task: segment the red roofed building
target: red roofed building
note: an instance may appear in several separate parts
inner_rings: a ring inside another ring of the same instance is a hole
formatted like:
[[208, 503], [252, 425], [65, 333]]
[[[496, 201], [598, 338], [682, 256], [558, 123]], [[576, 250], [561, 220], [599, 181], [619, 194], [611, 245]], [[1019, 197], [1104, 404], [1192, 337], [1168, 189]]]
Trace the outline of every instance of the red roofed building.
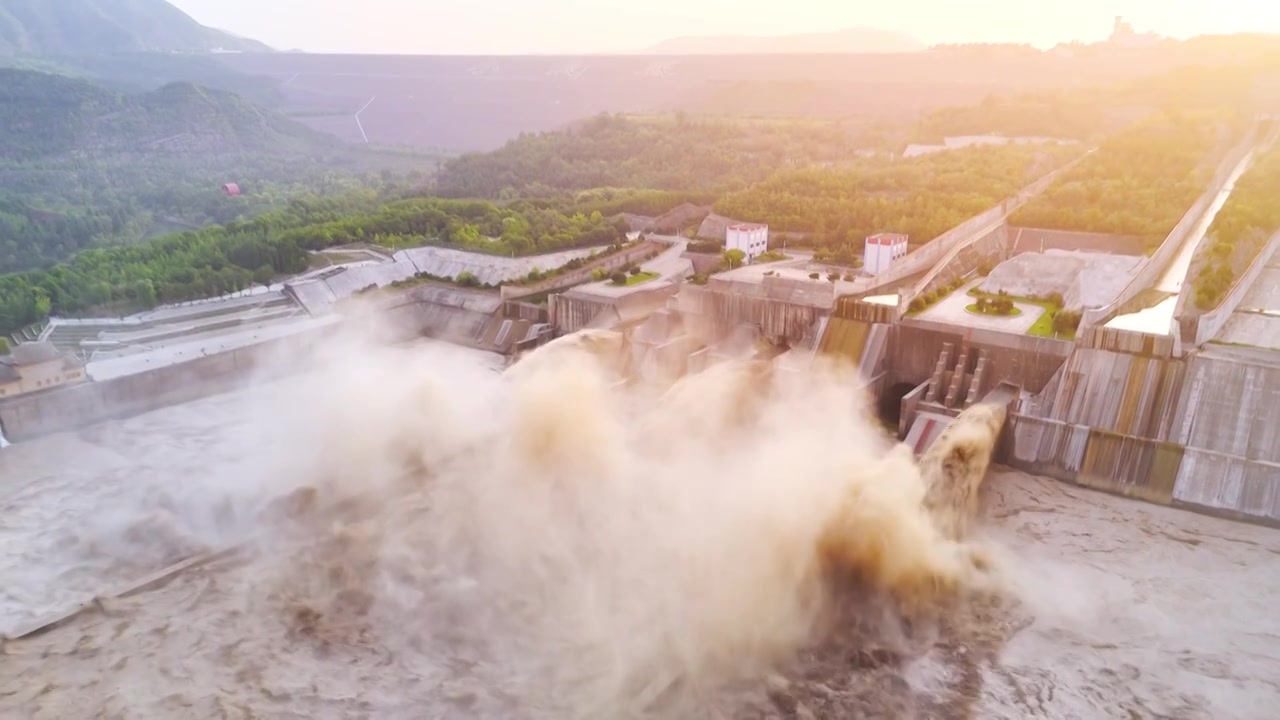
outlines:
[[908, 246], [908, 236], [904, 234], [890, 233], [881, 233], [866, 238], [864, 254], [864, 269], [868, 274], [875, 275], [887, 270], [894, 261], [906, 255]]
[[225, 195], [229, 197], [236, 197], [242, 194], [239, 186], [235, 183], [227, 183], [222, 188]]

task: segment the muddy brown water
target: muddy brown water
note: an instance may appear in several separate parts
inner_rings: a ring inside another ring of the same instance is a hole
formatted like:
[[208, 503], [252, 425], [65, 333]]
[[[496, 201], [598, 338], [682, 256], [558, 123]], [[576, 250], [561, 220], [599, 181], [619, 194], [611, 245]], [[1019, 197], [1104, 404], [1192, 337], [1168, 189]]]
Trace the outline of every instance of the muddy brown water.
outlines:
[[[848, 580], [836, 583], [837, 606], [814, 643], [751, 676], [679, 695], [679, 677], [638, 691], [646, 700], [626, 713], [641, 717], [801, 718], [1273, 718], [1280, 699], [1280, 533], [1112, 497], [996, 467], [989, 479], [978, 535], [998, 549], [1015, 592], [1002, 596], [970, 594], [927, 612], [909, 614]], [[425, 619], [397, 633], [367, 620], [381, 588], [358, 553], [360, 537], [297, 532], [233, 557], [182, 574], [148, 592], [113, 601], [41, 636], [7, 642], [0, 654], [0, 718], [290, 718], [555, 717], [555, 686], [538, 695], [505, 687], [510, 646], [478, 647], [457, 632], [449, 613], [466, 607], [433, 606], [422, 597], [395, 597], [399, 608], [418, 608]], [[247, 418], [271, 401], [271, 390], [206, 400], [0, 451], [0, 627], [10, 632], [40, 616], [201, 549], [245, 538], [244, 506], [270, 481], [271, 468], [252, 465], [255, 449], [272, 436]], [[308, 563], [320, 562], [332, 592], [320, 601], [308, 585]], [[274, 509], [288, 516], [310, 512], [305, 496]], [[380, 510], [349, 505], [333, 510], [375, 519]]]

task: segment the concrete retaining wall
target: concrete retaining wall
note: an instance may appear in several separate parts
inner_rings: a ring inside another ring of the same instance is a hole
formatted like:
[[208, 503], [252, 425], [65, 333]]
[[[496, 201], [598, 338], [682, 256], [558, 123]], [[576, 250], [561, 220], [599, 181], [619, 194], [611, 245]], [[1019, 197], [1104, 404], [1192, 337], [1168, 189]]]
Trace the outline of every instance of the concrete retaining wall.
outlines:
[[1280, 463], [1280, 368], [1246, 361], [1206, 356], [1202, 354], [1191, 358], [1178, 406], [1177, 421], [1169, 439], [1188, 446], [1238, 457], [1272, 463]]
[[819, 318], [829, 314], [829, 309], [768, 298], [714, 290], [710, 288], [687, 285], [681, 289], [678, 298], [679, 308], [683, 314], [700, 316], [709, 319], [711, 332], [716, 336], [726, 335], [739, 325], [749, 325], [759, 328], [761, 334], [775, 341], [784, 339], [794, 344], [803, 340]]
[[113, 418], [130, 416], [232, 390], [249, 380], [277, 376], [289, 366], [271, 361], [290, 354], [301, 352], [331, 331], [330, 326], [279, 339], [145, 372], [97, 382], [92, 382], [9, 399], [0, 403], [0, 426], [10, 441], [19, 441], [75, 429]]
[[1039, 414], [1049, 419], [1128, 435], [1169, 440], [1182, 393], [1185, 364], [1178, 360], [1167, 360], [1093, 349], [1076, 349], [1068, 359], [1050, 397], [1042, 398]]
[[984, 262], [998, 263], [1006, 258], [1008, 251], [1008, 225], [1002, 224], [989, 232], [976, 237], [970, 242], [961, 243], [952, 249], [945, 258], [919, 280], [914, 286], [899, 293], [898, 313], [900, 317], [905, 314], [914, 299], [932, 290], [936, 290], [962, 280], [977, 271]]
[[1062, 372], [1036, 404], [1012, 417], [1001, 449], [1009, 465], [1087, 486], [1165, 504], [1173, 503], [1265, 522], [1280, 522], [1280, 368], [1273, 357], [1255, 357], [1254, 353], [1198, 354], [1188, 358], [1160, 358], [1085, 348], [1073, 352]]
[[1241, 143], [1229, 151], [1219, 166], [1205, 193], [1200, 196], [1151, 257], [1136, 271], [1128, 284], [1109, 305], [1088, 310], [1084, 313], [1081, 325], [1083, 329], [1103, 324], [1113, 316], [1120, 308], [1157, 283], [1216, 197], [1239, 164], [1253, 148], [1257, 140], [1256, 127]]
[[1182, 308], [1187, 299], [1194, 296], [1194, 292], [1184, 293], [1179, 303], [1178, 320], [1184, 343], [1200, 346], [1215, 338], [1250, 291], [1259, 276], [1280, 248], [1280, 232], [1276, 232], [1271, 238], [1244, 274], [1239, 278], [1217, 308], [1190, 318]]
[[1168, 358], [1178, 354], [1181, 344], [1175, 335], [1155, 335], [1102, 326], [1095, 326], [1086, 328], [1082, 325], [1077, 337], [1077, 344], [1081, 347], [1164, 358]]
[[1010, 226], [1009, 231], [1011, 255], [1032, 252], [1043, 252], [1050, 249], [1141, 256], [1146, 254], [1146, 241], [1141, 237], [1135, 236]]
[[670, 246], [655, 242], [645, 242], [638, 246], [621, 252], [592, 260], [581, 267], [530, 285], [503, 285], [500, 289], [502, 299], [507, 300], [550, 292], [571, 287], [591, 281], [593, 271], [601, 267], [608, 273], [641, 263], [656, 256]]
[[967, 341], [972, 350], [970, 358], [976, 358], [978, 349], [989, 350], [989, 363], [986, 377], [994, 384], [1002, 381], [1015, 384], [1030, 392], [1039, 392], [1059, 369], [1071, 351], [1071, 344], [1063, 341], [979, 330], [964, 331], [953, 326], [913, 320], [893, 327], [890, 332], [887, 368], [890, 384], [907, 383], [915, 385], [931, 378], [944, 344], [951, 343], [956, 350]]
[[1249, 460], [1197, 449], [1187, 448], [1178, 474], [1173, 495], [1175, 501], [1195, 507], [1219, 511], [1270, 521], [1280, 521], [1280, 465]]
[[999, 459], [1009, 466], [1104, 491], [1160, 503], [1270, 524], [1280, 523], [1280, 465], [1243, 458], [1174, 443], [1108, 432], [1049, 419], [1010, 415], [1000, 449]]

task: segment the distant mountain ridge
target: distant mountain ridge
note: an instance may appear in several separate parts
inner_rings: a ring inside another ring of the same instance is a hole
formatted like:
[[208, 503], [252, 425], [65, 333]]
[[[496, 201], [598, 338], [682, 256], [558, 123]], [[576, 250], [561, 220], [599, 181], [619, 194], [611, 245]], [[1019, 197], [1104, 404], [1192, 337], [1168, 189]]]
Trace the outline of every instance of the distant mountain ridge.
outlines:
[[671, 54], [694, 55], [717, 54], [804, 54], [891, 53], [917, 52], [928, 48], [925, 44], [905, 33], [868, 28], [854, 28], [830, 32], [771, 36], [688, 36], [668, 39], [642, 51], [648, 54]]
[[184, 83], [172, 83], [154, 91], [136, 95], [116, 93], [79, 79], [30, 71], [0, 68], [0, 161], [49, 160], [68, 157], [99, 157], [141, 153], [153, 155], [180, 156], [297, 150], [333, 145], [338, 141], [273, 112], [260, 109], [237, 95]]
[[204, 26], [165, 0], [0, 0], [0, 54], [59, 55], [86, 55], [104, 53], [150, 51], [207, 52], [217, 49], [250, 52], [268, 52], [270, 48], [261, 43]]

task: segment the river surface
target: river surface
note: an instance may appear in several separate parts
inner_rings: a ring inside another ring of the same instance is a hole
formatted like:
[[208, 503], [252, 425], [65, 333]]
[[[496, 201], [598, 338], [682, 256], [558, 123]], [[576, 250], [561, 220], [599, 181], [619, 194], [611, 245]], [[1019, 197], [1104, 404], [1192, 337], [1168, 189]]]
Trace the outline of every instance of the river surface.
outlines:
[[[784, 661], [754, 689], [735, 691], [705, 705], [721, 717], [881, 717], [1269, 719], [1280, 705], [1280, 533], [1104, 495], [997, 467], [990, 478], [980, 534], [1005, 552], [1020, 601], [993, 633], [950, 636], [895, 661], [840, 644]], [[112, 601], [40, 636], [7, 642], [0, 652], [0, 716], [19, 718], [316, 718], [539, 717], [529, 706], [514, 712], [485, 680], [502, 673], [454, 655], [447, 643], [378, 635], [363, 629], [311, 627], [301, 611], [279, 612], [279, 596], [304, 588], [281, 588], [280, 581], [316, 547], [282, 544], [198, 568], [148, 592]], [[198, 551], [246, 539], [262, 501], [289, 491], [272, 461], [279, 407], [310, 380], [301, 379], [220, 396], [5, 449], [0, 454], [0, 631], [12, 632], [37, 619]], [[450, 622], [419, 595], [397, 599], [430, 620], [431, 632], [448, 633]], [[496, 369], [493, 358], [476, 356], [475, 363]], [[973, 668], [973, 678], [958, 678], [957, 667]], [[365, 393], [385, 393], [385, 386], [367, 385]]]

